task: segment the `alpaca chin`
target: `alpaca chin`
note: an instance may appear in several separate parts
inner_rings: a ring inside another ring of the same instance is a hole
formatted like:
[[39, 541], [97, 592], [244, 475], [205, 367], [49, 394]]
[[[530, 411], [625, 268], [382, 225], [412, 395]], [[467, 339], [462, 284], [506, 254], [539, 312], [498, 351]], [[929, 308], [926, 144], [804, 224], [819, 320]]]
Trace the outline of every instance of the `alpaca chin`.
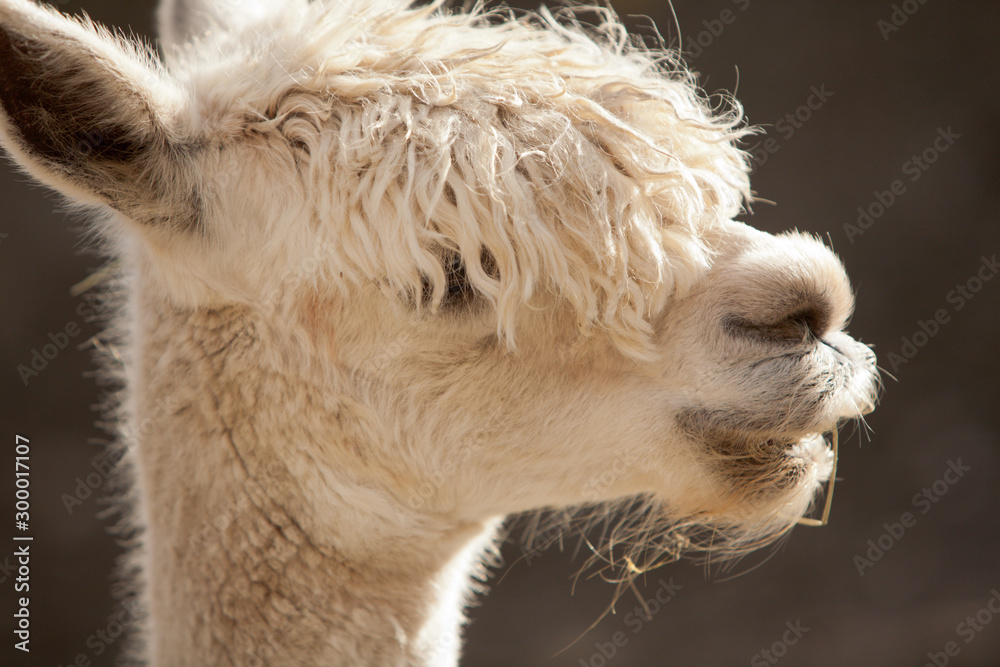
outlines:
[[[824, 434], [815, 433], [805, 436], [791, 443], [784, 444], [771, 440], [751, 448], [741, 447], [738, 454], [729, 448], [725, 454], [718, 454], [719, 444], [713, 443], [716, 450], [712, 469], [720, 499], [701, 514], [706, 525], [717, 525], [723, 533], [733, 533], [736, 544], [750, 540], [755, 548], [785, 532], [801, 520], [814, 504], [824, 484], [835, 474], [835, 455]], [[722, 488], [729, 490], [719, 493]]]
[[835, 473], [834, 466], [834, 453], [825, 436], [819, 433], [809, 437], [804, 438], [787, 451], [789, 457], [803, 462], [808, 472], [802, 483], [812, 488], [827, 481]]
[[751, 484], [746, 492], [752, 514], [746, 518], [750, 526], [759, 525], [765, 530], [775, 530], [782, 532], [801, 521], [815, 503], [822, 486], [835, 474], [835, 455], [831, 446], [823, 434], [814, 434], [801, 439], [783, 452], [776, 460], [776, 472], [764, 477], [756, 484]]

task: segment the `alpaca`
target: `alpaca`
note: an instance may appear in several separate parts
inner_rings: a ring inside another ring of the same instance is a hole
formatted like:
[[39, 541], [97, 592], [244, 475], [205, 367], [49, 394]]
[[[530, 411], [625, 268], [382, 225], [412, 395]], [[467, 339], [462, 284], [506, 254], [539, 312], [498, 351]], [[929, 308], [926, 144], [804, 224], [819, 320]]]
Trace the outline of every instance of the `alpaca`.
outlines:
[[783, 536], [808, 510], [835, 465], [825, 434], [874, 408], [877, 377], [872, 351], [843, 332], [854, 301], [841, 261], [817, 239], [795, 232], [771, 236], [734, 220], [749, 200], [748, 161], [736, 144], [747, 132], [737, 103], [713, 109], [675, 55], [635, 43], [610, 11], [460, 12], [395, 0], [167, 0], [159, 11], [162, 56], [93, 24], [23, 0], [0, 0], [0, 141], [21, 168], [92, 214], [94, 233], [114, 259], [105, 293], [122, 295], [106, 339], [109, 367], [125, 385], [117, 413], [133, 535], [130, 589], [146, 613], [125, 659], [153, 665], [456, 665], [460, 654], [463, 615], [505, 515], [540, 509], [629, 507], [610, 549], [623, 578], [685, 553], [733, 557]]

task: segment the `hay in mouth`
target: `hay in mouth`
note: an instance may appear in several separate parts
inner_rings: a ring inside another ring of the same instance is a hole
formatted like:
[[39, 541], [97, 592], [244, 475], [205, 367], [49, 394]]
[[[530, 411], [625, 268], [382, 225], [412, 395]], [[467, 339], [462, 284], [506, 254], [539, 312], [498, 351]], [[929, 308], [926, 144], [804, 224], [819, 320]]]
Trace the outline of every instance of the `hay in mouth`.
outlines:
[[803, 483], [828, 483], [827, 498], [823, 519], [800, 521], [806, 525], [824, 525], [828, 517], [830, 500], [832, 496], [832, 481], [835, 475], [837, 451], [837, 432], [836, 428], [824, 433], [812, 433], [796, 439], [770, 438], [750, 445], [744, 438], [721, 437], [707, 438], [704, 442], [714, 460], [714, 472], [729, 482], [734, 498], [757, 503], [775, 499], [790, 492]]
[[[836, 476], [838, 457], [838, 430], [835, 426], [829, 433], [829, 443], [827, 451], [831, 454], [832, 458], [831, 465], [828, 476], [826, 480], [827, 484], [824, 506], [820, 519], [802, 516], [798, 521], [798, 525], [815, 526], [825, 526], [828, 522], [832, 505]], [[824, 438], [825, 442], [825, 436], [819, 436]]]

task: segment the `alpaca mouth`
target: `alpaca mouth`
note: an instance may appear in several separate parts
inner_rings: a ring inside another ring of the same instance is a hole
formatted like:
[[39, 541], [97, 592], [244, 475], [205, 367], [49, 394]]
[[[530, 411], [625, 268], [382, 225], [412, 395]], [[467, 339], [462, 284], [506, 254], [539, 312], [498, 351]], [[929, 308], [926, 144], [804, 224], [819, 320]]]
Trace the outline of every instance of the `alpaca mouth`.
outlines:
[[799, 525], [818, 526], [823, 526], [828, 523], [833, 497], [838, 457], [838, 430], [835, 425], [831, 430], [823, 434], [818, 434], [805, 438], [788, 452], [790, 456], [797, 456], [807, 461], [814, 468], [815, 482], [821, 484], [826, 482], [825, 500], [822, 512], [819, 518], [807, 517], [803, 516], [798, 519]]
[[804, 518], [798, 522], [807, 525], [825, 525], [828, 518], [837, 461], [837, 428], [826, 431], [810, 433], [797, 438], [785, 438], [773, 437], [752, 445], [739, 438], [708, 438], [705, 442], [715, 461], [713, 466], [717, 473], [729, 481], [735, 494], [747, 500], [760, 502], [773, 501], [779, 497], [797, 493], [815, 493], [823, 483], [827, 483], [826, 498], [820, 519]]
[[808, 481], [802, 478], [808, 476], [810, 482], [819, 484], [828, 481], [835, 472], [836, 456], [836, 428], [828, 431], [812, 433], [793, 440], [768, 440], [758, 447], [767, 452], [763, 458], [762, 463], [779, 466], [787, 469], [788, 474], [793, 477], [792, 481], [796, 483]]
[[784, 452], [786, 456], [795, 459], [812, 468], [817, 482], [825, 482], [835, 473], [837, 434], [836, 429], [832, 429], [823, 433], [815, 433], [806, 436], [785, 447]]

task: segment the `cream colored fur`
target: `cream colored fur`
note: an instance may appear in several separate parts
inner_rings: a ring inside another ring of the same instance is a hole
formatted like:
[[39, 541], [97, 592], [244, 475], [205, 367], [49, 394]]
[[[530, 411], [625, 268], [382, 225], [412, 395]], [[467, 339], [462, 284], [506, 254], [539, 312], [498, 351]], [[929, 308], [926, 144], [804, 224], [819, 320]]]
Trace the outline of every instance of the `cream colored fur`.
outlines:
[[609, 12], [596, 11], [596, 29], [545, 13], [520, 17], [408, 7], [391, 0], [217, 2], [176, 0], [161, 7], [164, 61], [86, 21], [72, 20], [25, 0], [0, 0], [0, 137], [13, 158], [40, 181], [95, 211], [95, 225], [122, 268], [126, 304], [116, 318], [126, 386], [120, 421], [132, 485], [136, 593], [149, 613], [130, 657], [156, 665], [455, 665], [460, 652], [462, 612], [503, 515], [642, 496], [641, 518], [622, 527], [643, 539], [618, 562], [646, 563], [708, 545], [698, 539], [708, 530], [715, 554], [735, 555], [784, 534], [807, 510], [832, 464], [822, 433], [873, 408], [876, 379], [871, 351], [842, 332], [854, 302], [842, 265], [818, 240], [796, 233], [773, 237], [733, 221], [749, 192], [739, 113], [715, 114], [673, 57], [635, 46]]

